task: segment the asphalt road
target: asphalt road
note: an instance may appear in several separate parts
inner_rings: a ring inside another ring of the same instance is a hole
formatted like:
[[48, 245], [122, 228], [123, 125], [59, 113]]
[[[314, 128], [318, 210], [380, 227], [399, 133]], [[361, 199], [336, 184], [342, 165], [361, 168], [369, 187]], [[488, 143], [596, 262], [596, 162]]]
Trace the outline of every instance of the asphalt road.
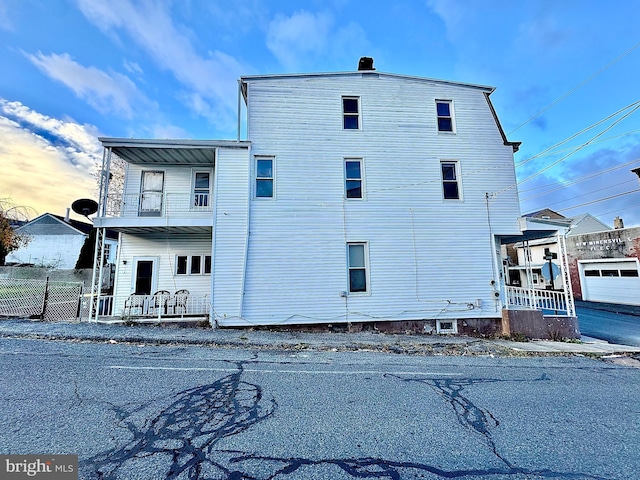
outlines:
[[0, 453], [71, 453], [80, 455], [80, 479], [332, 479], [371, 478], [396, 479], [592, 479], [625, 480], [636, 478], [640, 467], [638, 425], [640, 421], [640, 369], [617, 366], [586, 357], [409, 356], [367, 352], [286, 352], [255, 350], [0, 339]]
[[640, 317], [638, 316], [599, 310], [583, 307], [577, 307], [576, 309], [581, 334], [587, 336], [604, 340], [612, 343], [635, 346], [640, 346]]

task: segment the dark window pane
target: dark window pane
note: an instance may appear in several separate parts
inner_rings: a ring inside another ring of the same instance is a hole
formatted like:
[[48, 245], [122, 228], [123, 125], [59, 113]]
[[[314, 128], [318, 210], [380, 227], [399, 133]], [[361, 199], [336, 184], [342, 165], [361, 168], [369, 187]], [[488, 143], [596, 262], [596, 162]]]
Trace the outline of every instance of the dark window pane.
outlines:
[[208, 255], [206, 257], [205, 255], [204, 268], [204, 273], [206, 274], [210, 274], [211, 272], [211, 257], [212, 256]]
[[443, 184], [444, 198], [447, 199], [459, 199], [459, 195], [458, 186], [457, 182], [445, 182]]
[[346, 190], [347, 190], [346, 194], [347, 198], [362, 198], [361, 181], [357, 180], [348, 180], [346, 183]]
[[618, 277], [619, 275], [619, 274], [618, 270], [602, 270], [602, 276], [605, 277]]
[[446, 102], [437, 102], [437, 115], [440, 116], [450, 117], [450, 104]]
[[273, 178], [272, 169], [272, 160], [257, 160], [257, 178]]
[[600, 275], [600, 271], [598, 270], [586, 270], [585, 272], [585, 276], [590, 277], [599, 277]]
[[194, 197], [194, 206], [199, 207], [204, 207], [208, 206], [209, 200], [209, 194], [207, 193], [196, 193]]
[[182, 275], [187, 274], [187, 256], [178, 256], [177, 259], [177, 268], [176, 270], [177, 274]]
[[345, 115], [344, 118], [344, 129], [359, 129], [358, 120], [358, 116], [354, 115]]
[[200, 274], [201, 272], [201, 257], [199, 256], [192, 256], [191, 259], [191, 268], [190, 273], [193, 274]]
[[441, 164], [442, 170], [442, 174], [443, 180], [456, 180], [456, 171], [455, 164], [445, 163]]
[[346, 161], [346, 179], [361, 179], [360, 161]]
[[205, 172], [201, 172], [203, 173], [196, 173], [195, 184], [195, 188], [199, 190], [204, 189], [208, 190], [209, 188], [209, 173]]
[[358, 113], [358, 99], [354, 98], [343, 98], [343, 112], [346, 113]]
[[349, 286], [350, 292], [367, 292], [366, 279], [366, 273], [364, 269], [354, 269], [349, 271]]
[[266, 180], [258, 179], [256, 182], [256, 197], [273, 197], [273, 180]]
[[637, 270], [621, 270], [619, 274], [623, 277], [638, 277], [639, 275]]
[[438, 130], [441, 131], [453, 132], [452, 123], [452, 119], [450, 118], [438, 118]]

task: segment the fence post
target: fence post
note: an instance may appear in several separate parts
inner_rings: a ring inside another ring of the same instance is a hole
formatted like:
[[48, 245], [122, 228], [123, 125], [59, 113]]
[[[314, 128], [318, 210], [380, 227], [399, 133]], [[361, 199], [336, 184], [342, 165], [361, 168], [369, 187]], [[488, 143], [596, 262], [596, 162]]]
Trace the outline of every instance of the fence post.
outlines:
[[49, 276], [47, 276], [45, 280], [45, 284], [43, 302], [42, 310], [40, 315], [40, 319], [44, 320], [46, 312], [47, 302], [48, 302], [49, 288]]

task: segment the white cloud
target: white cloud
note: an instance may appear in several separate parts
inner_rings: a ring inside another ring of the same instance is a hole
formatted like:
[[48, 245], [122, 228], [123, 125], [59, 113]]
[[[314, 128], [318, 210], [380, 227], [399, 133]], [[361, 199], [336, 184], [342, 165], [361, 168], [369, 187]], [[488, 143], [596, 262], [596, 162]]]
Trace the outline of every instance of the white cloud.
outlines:
[[135, 103], [144, 102], [144, 96], [130, 79], [123, 75], [116, 73], [109, 74], [94, 67], [85, 67], [76, 62], [67, 54], [52, 54], [48, 56], [39, 52], [35, 55], [24, 53], [28, 59], [48, 76], [62, 83], [72, 90], [79, 97], [86, 101], [100, 112], [104, 113], [111, 112], [123, 115], [129, 118], [133, 112]]
[[288, 70], [292, 71], [307, 68], [314, 68], [320, 58], [327, 57], [340, 60], [351, 60], [355, 65], [355, 61], [368, 47], [369, 43], [366, 38], [366, 33], [361, 26], [353, 22], [343, 26], [335, 26], [334, 18], [328, 13], [312, 13], [304, 11], [300, 11], [289, 16], [279, 15], [268, 25], [266, 44], [269, 49], [279, 62]]
[[247, 70], [234, 58], [220, 51], [213, 51], [207, 58], [199, 55], [191, 41], [191, 34], [185, 26], [175, 24], [167, 3], [144, 1], [134, 3], [128, 0], [114, 0], [108, 3], [101, 0], [76, 0], [84, 15], [98, 27], [109, 33], [122, 31], [147, 52], [161, 68], [170, 71], [185, 88], [196, 94], [207, 104], [214, 104], [209, 108], [200, 108], [199, 112], [210, 112], [209, 117], [218, 123], [228, 127], [235, 114], [237, 78]]
[[0, 177], [0, 189], [4, 197], [10, 197], [13, 204], [32, 208], [39, 214], [49, 212], [63, 215], [74, 200], [83, 197], [96, 198], [96, 183], [92, 175], [97, 163], [101, 161], [102, 149], [96, 137], [97, 133], [95, 127], [48, 117], [32, 110], [18, 102], [9, 102], [0, 98], [0, 138], [4, 139], [0, 145], [0, 163], [3, 167]]
[[279, 15], [270, 23], [267, 34], [267, 46], [282, 65], [288, 69], [296, 69], [306, 55], [321, 53], [327, 48], [333, 20], [331, 16], [323, 13], [314, 14], [302, 11], [289, 16]]

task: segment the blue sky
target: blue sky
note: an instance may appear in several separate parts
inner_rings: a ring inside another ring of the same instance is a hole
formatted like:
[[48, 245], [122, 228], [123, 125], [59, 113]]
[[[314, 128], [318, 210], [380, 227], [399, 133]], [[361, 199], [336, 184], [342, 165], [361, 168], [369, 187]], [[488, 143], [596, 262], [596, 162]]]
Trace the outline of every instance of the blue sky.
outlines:
[[630, 169], [640, 167], [640, 112], [634, 111], [640, 98], [640, 8], [636, 1], [561, 0], [324, 0], [320, 1], [196, 0], [0, 0], [0, 197], [33, 208], [33, 215], [49, 212], [63, 215], [74, 199], [97, 196], [93, 173], [102, 153], [97, 136], [165, 138], [236, 139], [237, 80], [240, 75], [345, 71], [356, 70], [359, 56], [373, 56], [377, 71], [495, 86], [492, 100], [509, 140], [524, 142], [516, 157], [522, 213], [549, 207], [569, 217], [589, 212], [611, 226], [615, 216], [622, 216], [626, 226], [640, 226], [640, 182]]

